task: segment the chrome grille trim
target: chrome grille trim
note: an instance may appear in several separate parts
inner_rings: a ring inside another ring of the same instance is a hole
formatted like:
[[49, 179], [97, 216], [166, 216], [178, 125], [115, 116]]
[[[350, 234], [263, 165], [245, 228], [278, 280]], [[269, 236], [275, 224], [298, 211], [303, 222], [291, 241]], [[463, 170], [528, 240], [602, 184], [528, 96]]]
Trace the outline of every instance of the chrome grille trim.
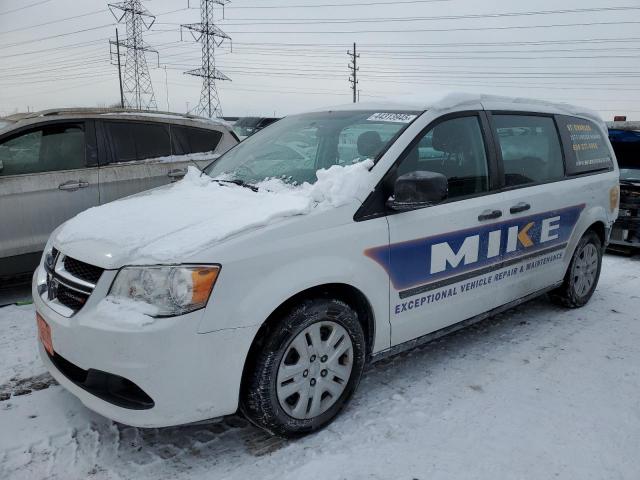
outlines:
[[[47, 279], [45, 286], [41, 294], [41, 298], [53, 309], [61, 315], [69, 318], [82, 309], [90, 297], [96, 287], [95, 283], [90, 282], [75, 275], [65, 269], [65, 262], [66, 258], [73, 259], [56, 250], [56, 254], [53, 258], [53, 265], [50, 265], [45, 262], [45, 268]], [[98, 270], [102, 270], [97, 267], [87, 264], [88, 267]], [[63, 287], [59, 296], [58, 294], [58, 288]], [[98, 278], [102, 275], [102, 271], [100, 271]], [[69, 291], [74, 292], [70, 295]]]

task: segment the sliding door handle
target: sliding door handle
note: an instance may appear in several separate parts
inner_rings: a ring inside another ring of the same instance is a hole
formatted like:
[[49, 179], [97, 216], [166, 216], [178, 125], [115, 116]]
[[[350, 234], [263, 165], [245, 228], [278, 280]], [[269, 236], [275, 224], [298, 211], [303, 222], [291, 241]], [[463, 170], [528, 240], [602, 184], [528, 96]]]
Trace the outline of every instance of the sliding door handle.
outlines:
[[483, 221], [490, 220], [499, 218], [503, 215], [501, 210], [485, 210], [478, 217], [478, 221]]
[[510, 212], [511, 214], [515, 214], [523, 212], [528, 210], [531, 208], [530, 204], [529, 204], [525, 202], [519, 202], [519, 203], [515, 205], [510, 208]]
[[85, 181], [79, 180], [72, 180], [64, 183], [60, 184], [58, 188], [61, 190], [75, 191], [81, 188], [87, 188], [89, 185], [89, 183]]

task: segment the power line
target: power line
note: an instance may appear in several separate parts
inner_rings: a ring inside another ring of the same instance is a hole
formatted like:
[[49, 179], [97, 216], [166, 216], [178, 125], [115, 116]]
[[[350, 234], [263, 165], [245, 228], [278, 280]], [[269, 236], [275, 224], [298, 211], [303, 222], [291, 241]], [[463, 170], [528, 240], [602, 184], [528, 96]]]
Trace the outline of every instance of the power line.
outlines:
[[3, 11], [4, 12], [0, 12], [0, 15], [3, 15], [19, 11], [49, 2], [50, 0], [44, 0], [37, 2], [20, 7], [15, 9]]
[[491, 31], [518, 30], [542, 28], [553, 28], [576, 27], [593, 26], [616, 25], [635, 25], [640, 24], [640, 21], [612, 21], [610, 22], [586, 22], [555, 24], [506, 26], [496, 27], [464, 27], [433, 29], [407, 29], [399, 30], [395, 29], [379, 30], [355, 30], [331, 31], [325, 30], [321, 31], [317, 30], [309, 31], [310, 30], [288, 31], [281, 30], [275, 31], [235, 31], [231, 33], [254, 34], [294, 34], [298, 35], [303, 34], [350, 34], [373, 33], [429, 33], [465, 31]]
[[[435, 21], [450, 20], [477, 19], [552, 15], [560, 14], [589, 13], [599, 12], [640, 10], [640, 6], [616, 6], [612, 7], [601, 7], [570, 9], [529, 11], [519, 12], [506, 12], [477, 14], [455, 15], [420, 17], [395, 17], [373, 18], [340, 19], [330, 18], [321, 19], [317, 18], [305, 19], [294, 19], [290, 18], [282, 19], [275, 18], [263, 19], [244, 18], [236, 19], [230, 19], [227, 25], [253, 25], [257, 24], [264, 25], [310, 24], [338, 24], [394, 22]], [[236, 23], [238, 22], [251, 22], [249, 23]], [[254, 23], [249, 21], [256, 21], [259, 23]]]
[[362, 3], [349, 3], [311, 4], [313, 5], [305, 4], [283, 5], [282, 6], [274, 5], [265, 5], [249, 6], [251, 5], [233, 6], [229, 8], [233, 10], [242, 9], [280, 9], [303, 8], [335, 7], [351, 7], [355, 6], [360, 7], [366, 7], [380, 5], [395, 5], [393, 6], [404, 4], [422, 4], [447, 2], [452, 0], [400, 0], [398, 1], [377, 1]]
[[0, 48], [7, 48], [48, 40], [55, 38], [58, 38], [85, 32], [97, 30], [113, 26], [110, 23], [105, 25], [97, 26], [69, 32], [39, 38], [10, 44], [0, 45]]
[[51, 21], [38, 24], [5, 31], [0, 33], [0, 35], [11, 33], [15, 33], [16, 32], [39, 27], [49, 25], [66, 21], [74, 19], [81, 18], [89, 16], [108, 11], [107, 9], [102, 9], [82, 14]]

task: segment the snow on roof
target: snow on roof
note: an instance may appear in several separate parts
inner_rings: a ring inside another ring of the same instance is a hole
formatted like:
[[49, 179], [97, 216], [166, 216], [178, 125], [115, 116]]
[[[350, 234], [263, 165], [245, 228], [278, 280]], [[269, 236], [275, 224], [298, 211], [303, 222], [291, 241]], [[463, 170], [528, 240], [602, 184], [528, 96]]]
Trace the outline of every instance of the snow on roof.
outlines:
[[531, 110], [542, 109], [555, 111], [559, 113], [587, 117], [602, 123], [601, 116], [597, 112], [587, 108], [564, 103], [560, 103], [522, 97], [512, 97], [444, 90], [434, 90], [427, 94], [399, 96], [372, 102], [367, 102], [344, 104], [328, 108], [319, 109], [315, 111], [378, 110], [414, 110], [418, 111], [433, 110], [446, 110], [467, 105], [481, 105], [488, 110], [499, 104], [503, 108], [518, 110]]

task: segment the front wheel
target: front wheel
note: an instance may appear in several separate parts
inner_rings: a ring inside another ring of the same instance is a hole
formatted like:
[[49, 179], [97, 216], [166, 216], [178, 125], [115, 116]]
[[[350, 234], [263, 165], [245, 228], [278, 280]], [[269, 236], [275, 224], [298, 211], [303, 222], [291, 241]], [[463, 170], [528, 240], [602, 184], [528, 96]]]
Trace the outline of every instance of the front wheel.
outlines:
[[590, 299], [596, 288], [600, 274], [602, 261], [603, 249], [600, 239], [596, 233], [592, 231], [588, 231], [581, 239], [576, 248], [563, 283], [559, 288], [550, 293], [551, 299], [556, 303], [569, 308], [575, 308], [584, 306]]
[[363, 331], [356, 312], [348, 305], [338, 300], [320, 298], [306, 301], [283, 316], [264, 340], [243, 387], [242, 398], [242, 409], [248, 419], [258, 426], [278, 435], [289, 437], [301, 436], [323, 427], [332, 421], [348, 401], [359, 383], [365, 363], [365, 340]]

